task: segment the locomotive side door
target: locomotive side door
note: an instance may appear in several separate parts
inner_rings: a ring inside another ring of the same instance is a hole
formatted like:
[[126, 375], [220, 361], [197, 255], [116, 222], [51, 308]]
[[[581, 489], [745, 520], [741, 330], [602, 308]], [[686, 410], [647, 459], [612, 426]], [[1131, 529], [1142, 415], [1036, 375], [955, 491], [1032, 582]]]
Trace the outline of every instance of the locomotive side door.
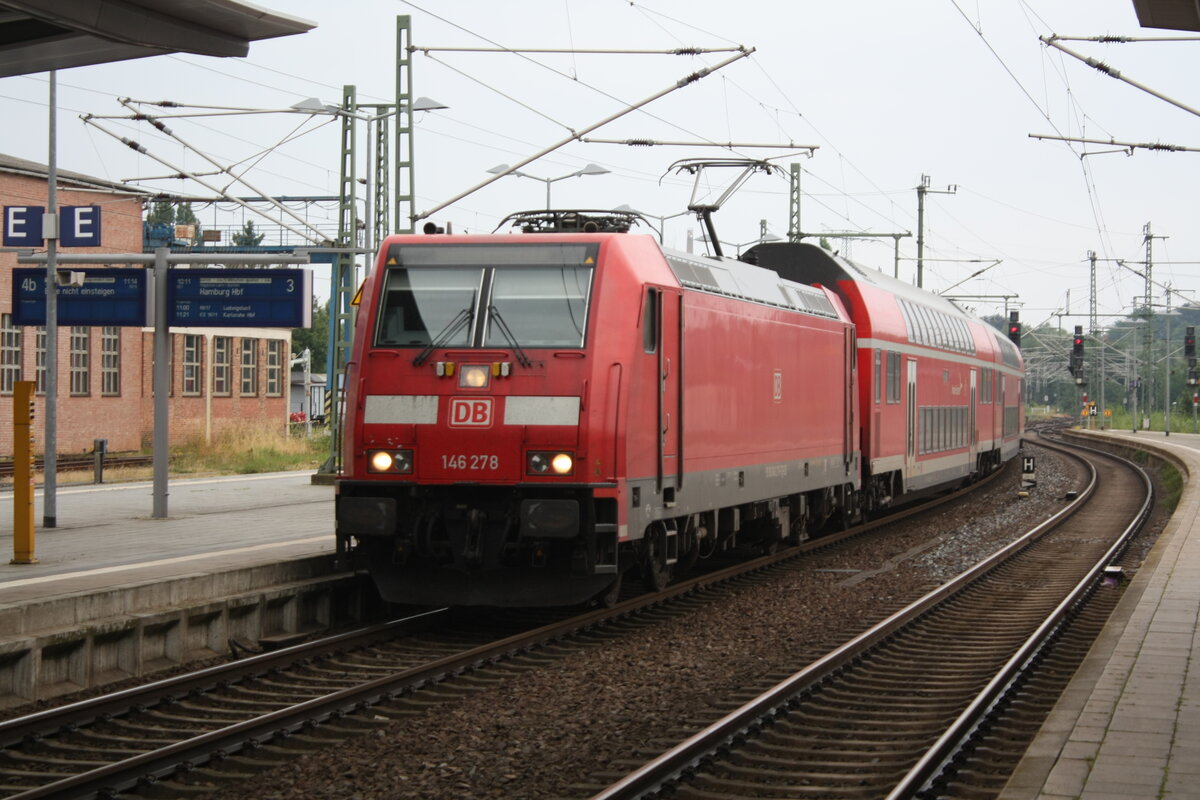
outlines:
[[660, 345], [657, 364], [658, 393], [657, 448], [658, 452], [657, 487], [663, 495], [664, 505], [674, 505], [676, 490], [682, 487], [683, 429], [682, 411], [683, 398], [682, 385], [683, 375], [682, 350], [683, 330], [682, 293], [664, 286], [657, 294], [660, 305], [658, 316]]
[[854, 380], [857, 353], [856, 334], [854, 329], [848, 327], [844, 332], [844, 354], [843, 363], [845, 379], [843, 383], [843, 466], [846, 475], [849, 475], [853, 464], [853, 454], [856, 444], [855, 434], [856, 386]]

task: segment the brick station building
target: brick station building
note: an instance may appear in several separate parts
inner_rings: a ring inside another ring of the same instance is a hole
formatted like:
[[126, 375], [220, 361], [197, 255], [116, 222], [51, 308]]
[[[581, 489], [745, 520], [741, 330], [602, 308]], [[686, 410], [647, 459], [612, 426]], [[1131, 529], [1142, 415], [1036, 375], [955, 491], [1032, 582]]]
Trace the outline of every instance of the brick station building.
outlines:
[[[218, 435], [225, 429], [251, 426], [285, 432], [288, 415], [290, 329], [241, 328], [171, 328], [170, 445]], [[61, 454], [91, 452], [95, 439], [105, 439], [109, 452], [136, 451], [151, 446], [153, 427], [153, 332], [150, 328], [58, 325], [57, 451]], [[0, 458], [13, 454], [13, 385], [18, 380], [36, 381], [35, 452], [44, 452], [46, 334], [43, 327], [13, 325], [13, 269], [19, 266], [16, 252], [0, 252]], [[127, 187], [73, 172], [58, 171], [58, 206], [101, 206], [101, 247], [60, 248], [60, 253], [140, 253], [143, 249], [144, 196]], [[48, 172], [44, 165], [0, 154], [0, 206], [47, 206]], [[63, 264], [62, 269], [104, 269], [98, 265], [74, 266]], [[114, 260], [113, 267], [130, 266]]]

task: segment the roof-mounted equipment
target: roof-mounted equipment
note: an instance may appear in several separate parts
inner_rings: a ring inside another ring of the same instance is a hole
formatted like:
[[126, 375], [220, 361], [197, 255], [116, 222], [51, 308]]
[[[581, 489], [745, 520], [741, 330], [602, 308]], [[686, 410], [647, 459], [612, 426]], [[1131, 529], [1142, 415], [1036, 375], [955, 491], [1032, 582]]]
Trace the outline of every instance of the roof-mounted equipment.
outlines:
[[[676, 162], [667, 170], [678, 173], [687, 172], [695, 176], [692, 194], [687, 209], [694, 212], [704, 225], [716, 256], [723, 255], [711, 216], [736, 191], [756, 172], [785, 174], [782, 168], [766, 160], [739, 158], [720, 158], [716, 159], [684, 159]], [[730, 167], [742, 169], [740, 173], [715, 202], [704, 204], [697, 202], [697, 196], [700, 190], [700, 177], [704, 170]]]
[[627, 233], [632, 226], [645, 221], [641, 216], [635, 212], [608, 210], [538, 210], [516, 212], [505, 217], [497, 226], [493, 232], [498, 231], [507, 225], [514, 228], [518, 228], [524, 233]]

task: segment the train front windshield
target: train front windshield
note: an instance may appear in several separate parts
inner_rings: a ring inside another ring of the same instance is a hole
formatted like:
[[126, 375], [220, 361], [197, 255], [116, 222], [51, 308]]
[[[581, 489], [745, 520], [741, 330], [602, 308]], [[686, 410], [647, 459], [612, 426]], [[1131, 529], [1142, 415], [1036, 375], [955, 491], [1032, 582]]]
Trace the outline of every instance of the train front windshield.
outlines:
[[386, 276], [375, 338], [377, 347], [477, 347], [481, 348], [530, 347], [582, 348], [585, 340], [587, 312], [598, 245], [554, 243], [520, 244], [430, 244], [392, 244], [385, 259]]

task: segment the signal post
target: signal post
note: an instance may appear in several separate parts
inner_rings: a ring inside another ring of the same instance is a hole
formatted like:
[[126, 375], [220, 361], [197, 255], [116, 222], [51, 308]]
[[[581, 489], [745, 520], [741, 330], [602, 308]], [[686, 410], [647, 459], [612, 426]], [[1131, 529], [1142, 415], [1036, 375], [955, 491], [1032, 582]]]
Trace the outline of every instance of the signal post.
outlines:
[[1187, 365], [1187, 383], [1192, 390], [1193, 414], [1193, 420], [1194, 432], [1200, 433], [1200, 425], [1197, 420], [1197, 408], [1200, 404], [1200, 397], [1197, 387], [1200, 382], [1197, 367], [1195, 326], [1186, 326], [1185, 333], [1184, 353]]

